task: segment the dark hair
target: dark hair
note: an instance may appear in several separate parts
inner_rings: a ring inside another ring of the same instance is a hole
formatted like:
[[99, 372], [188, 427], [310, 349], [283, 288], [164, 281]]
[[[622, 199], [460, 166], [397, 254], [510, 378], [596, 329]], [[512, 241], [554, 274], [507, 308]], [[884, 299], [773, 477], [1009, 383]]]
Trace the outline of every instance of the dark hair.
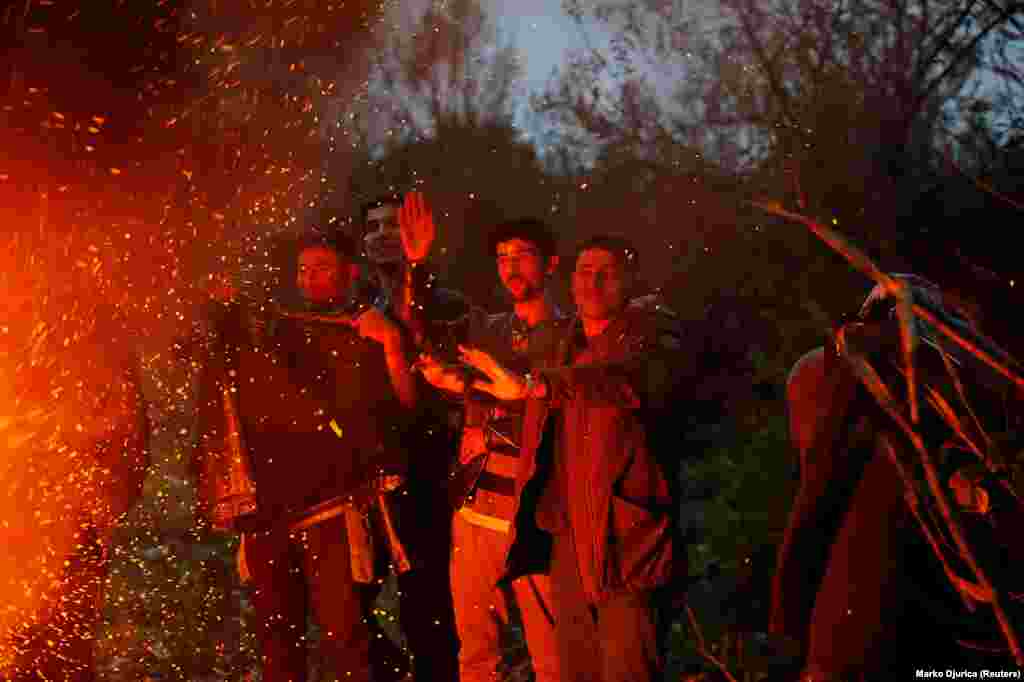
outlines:
[[373, 209], [385, 206], [390, 206], [401, 207], [403, 202], [403, 196], [397, 192], [380, 196], [373, 200], [363, 204], [360, 210], [360, 220], [361, 224], [365, 224], [367, 219], [368, 213]]
[[490, 253], [494, 255], [499, 244], [515, 239], [519, 239], [530, 243], [536, 246], [545, 260], [556, 255], [556, 237], [550, 226], [540, 220], [532, 218], [524, 218], [501, 223], [494, 228], [488, 239], [488, 246]]
[[636, 273], [639, 268], [639, 255], [634, 245], [626, 238], [618, 235], [602, 234], [585, 239], [576, 246], [574, 257], [574, 264], [583, 252], [594, 249], [600, 249], [613, 254], [627, 272]]
[[307, 249], [314, 248], [323, 248], [334, 251], [339, 257], [349, 261], [355, 261], [357, 257], [357, 251], [353, 242], [348, 236], [337, 230], [329, 232], [315, 231], [302, 236], [298, 241], [296, 252], [298, 254]]

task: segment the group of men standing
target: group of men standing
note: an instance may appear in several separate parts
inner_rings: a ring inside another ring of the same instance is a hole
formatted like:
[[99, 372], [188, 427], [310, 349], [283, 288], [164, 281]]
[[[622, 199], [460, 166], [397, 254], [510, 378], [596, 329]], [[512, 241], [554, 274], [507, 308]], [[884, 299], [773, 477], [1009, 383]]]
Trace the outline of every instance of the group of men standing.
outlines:
[[[555, 307], [548, 287], [559, 266], [557, 237], [542, 220], [520, 219], [490, 227], [489, 253], [513, 310], [490, 315], [441, 283], [428, 262], [438, 229], [421, 194], [367, 206], [359, 239], [315, 231], [298, 242], [291, 257], [301, 305], [249, 305], [234, 299], [214, 306], [200, 385], [196, 463], [202, 508], [215, 525], [241, 533], [238, 570], [251, 585], [263, 681], [306, 681], [309, 616], [319, 625], [319, 651], [338, 679], [484, 682], [500, 676], [507, 625], [519, 620], [537, 681], [633, 682], [659, 679], [664, 671], [665, 624], [679, 611], [687, 580], [680, 468], [689, 451], [690, 417], [714, 400], [713, 362], [654, 297], [635, 297], [640, 258], [628, 239], [595, 236], [576, 244], [571, 279], [572, 313]], [[794, 643], [793, 668], [785, 672], [804, 680], [887, 679], [894, 669], [1009, 660], [989, 621], [963, 617], [961, 602], [987, 598], [945, 564], [939, 546], [924, 543], [896, 455], [909, 446], [842, 356], [851, 347], [877, 362], [888, 385], [899, 385], [897, 305], [878, 288], [851, 322], [838, 328], [833, 346], [810, 353], [795, 366], [787, 387], [791, 437], [800, 459], [800, 487], [777, 562], [768, 632]], [[66, 440], [83, 462], [91, 497], [67, 513], [77, 529], [63, 567], [63, 593], [11, 637], [13, 656], [0, 662], [0, 679], [95, 680], [91, 630], [99, 615], [112, 524], [139, 498], [148, 458], [146, 409], [124, 326], [113, 314], [82, 340], [107, 351], [75, 369]], [[1021, 506], [992, 481], [969, 479], [964, 457], [952, 459], [947, 483], [992, 566], [1009, 566], [998, 578], [1016, 584]], [[1019, 418], [1020, 388], [993, 381], [968, 355], [943, 346], [934, 329], [923, 327], [917, 370], [930, 394], [972, 392], [986, 412]], [[373, 613], [373, 604], [388, 574], [396, 575], [406, 652], [393, 643]], [[967, 333], [971, 315], [943, 311], [947, 301], [934, 285], [911, 276], [895, 276], [912, 288], [915, 297]], [[952, 443], [944, 422], [931, 419], [925, 432], [929, 443]], [[911, 648], [899, 633], [914, 626], [924, 646]], [[1010, 615], [1020, 622], [1020, 601], [1011, 594]]]
[[[222, 308], [200, 395], [205, 417], [199, 455], [215, 459], [228, 435], [242, 438], [254, 504], [231, 522], [243, 532], [241, 567], [251, 578], [264, 681], [306, 680], [306, 617], [310, 610], [321, 630], [321, 651], [340, 679], [392, 679], [409, 672], [368, 609], [388, 571], [399, 575], [400, 613], [416, 680], [494, 680], [502, 663], [503, 626], [518, 612], [537, 680], [655, 680], [663, 665], [660, 609], [682, 591], [686, 565], [673, 502], [678, 453], [673, 395], [691, 373], [675, 320], [658, 306], [631, 303], [639, 262], [635, 248], [620, 236], [593, 237], [576, 248], [571, 290], [577, 311], [566, 316], [553, 304], [548, 285], [558, 266], [558, 246], [551, 228], [536, 219], [515, 220], [491, 228], [490, 253], [514, 309], [490, 315], [441, 285], [427, 261], [437, 228], [421, 194], [377, 202], [363, 212], [362, 244], [339, 233], [317, 233], [299, 243], [294, 259], [303, 306], [269, 315], [239, 304]], [[237, 427], [225, 427], [222, 414], [237, 413]], [[205, 468], [207, 479], [226, 478], [224, 470]], [[205, 485], [214, 498], [225, 486]]]

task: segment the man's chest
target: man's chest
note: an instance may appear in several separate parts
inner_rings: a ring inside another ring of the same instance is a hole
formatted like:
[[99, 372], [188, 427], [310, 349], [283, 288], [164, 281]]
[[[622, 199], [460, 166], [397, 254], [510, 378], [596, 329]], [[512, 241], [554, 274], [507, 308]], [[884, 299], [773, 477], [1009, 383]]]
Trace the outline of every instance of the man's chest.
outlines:
[[387, 379], [382, 357], [368, 342], [351, 333], [293, 326], [281, 329], [262, 344], [249, 346], [238, 353], [237, 383], [244, 414], [260, 413], [262, 421], [301, 424], [311, 422], [322, 425], [325, 415], [353, 408], [378, 393], [379, 384]]

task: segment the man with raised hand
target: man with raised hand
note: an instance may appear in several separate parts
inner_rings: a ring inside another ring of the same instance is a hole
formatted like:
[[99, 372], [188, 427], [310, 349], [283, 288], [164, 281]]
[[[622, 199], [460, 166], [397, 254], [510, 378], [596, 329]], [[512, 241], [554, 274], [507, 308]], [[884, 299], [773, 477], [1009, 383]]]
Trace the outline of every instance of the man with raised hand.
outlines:
[[[414, 568], [397, 576], [402, 630], [412, 657], [415, 679], [432, 682], [456, 682], [458, 678], [458, 640], [450, 590], [449, 563], [452, 512], [444, 489], [457, 439], [458, 406], [429, 390], [422, 390], [413, 422], [402, 439], [408, 458], [407, 482], [395, 499], [398, 533], [414, 560]], [[446, 332], [447, 322], [465, 315], [467, 306], [461, 295], [437, 285], [423, 291], [422, 262], [416, 255], [417, 244], [403, 244], [400, 223], [423, 215], [403, 208], [402, 198], [391, 193], [362, 207], [362, 244], [368, 265], [363, 296], [402, 324], [405, 338], [430, 345], [430, 339]], [[405, 205], [422, 204], [422, 197], [414, 192], [406, 197]], [[413, 306], [413, 273], [420, 290]], [[412, 248], [413, 258], [407, 257]]]

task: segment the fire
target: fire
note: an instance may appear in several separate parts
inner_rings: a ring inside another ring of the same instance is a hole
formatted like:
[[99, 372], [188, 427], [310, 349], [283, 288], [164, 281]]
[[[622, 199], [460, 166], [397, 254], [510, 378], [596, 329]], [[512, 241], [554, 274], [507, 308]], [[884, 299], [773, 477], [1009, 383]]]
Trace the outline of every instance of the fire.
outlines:
[[97, 277], [100, 270], [90, 264], [71, 277], [64, 268], [66, 250], [39, 247], [39, 234], [16, 233], [0, 240], [0, 320], [0, 495], [0, 605], [0, 676], [12, 666], [34, 666], [32, 655], [26, 663], [26, 649], [52, 649], [54, 656], [65, 656], [63, 649], [77, 638], [65, 636], [92, 626], [81, 621], [79, 605], [99, 594], [99, 576], [81, 565], [89, 562], [89, 547], [96, 544], [96, 528], [109, 527], [111, 471], [95, 444], [109, 441], [109, 451], [126, 444], [124, 435], [134, 431], [132, 397], [108, 345], [96, 342], [97, 335], [111, 336], [111, 324], [96, 325], [104, 306], [84, 282]]

